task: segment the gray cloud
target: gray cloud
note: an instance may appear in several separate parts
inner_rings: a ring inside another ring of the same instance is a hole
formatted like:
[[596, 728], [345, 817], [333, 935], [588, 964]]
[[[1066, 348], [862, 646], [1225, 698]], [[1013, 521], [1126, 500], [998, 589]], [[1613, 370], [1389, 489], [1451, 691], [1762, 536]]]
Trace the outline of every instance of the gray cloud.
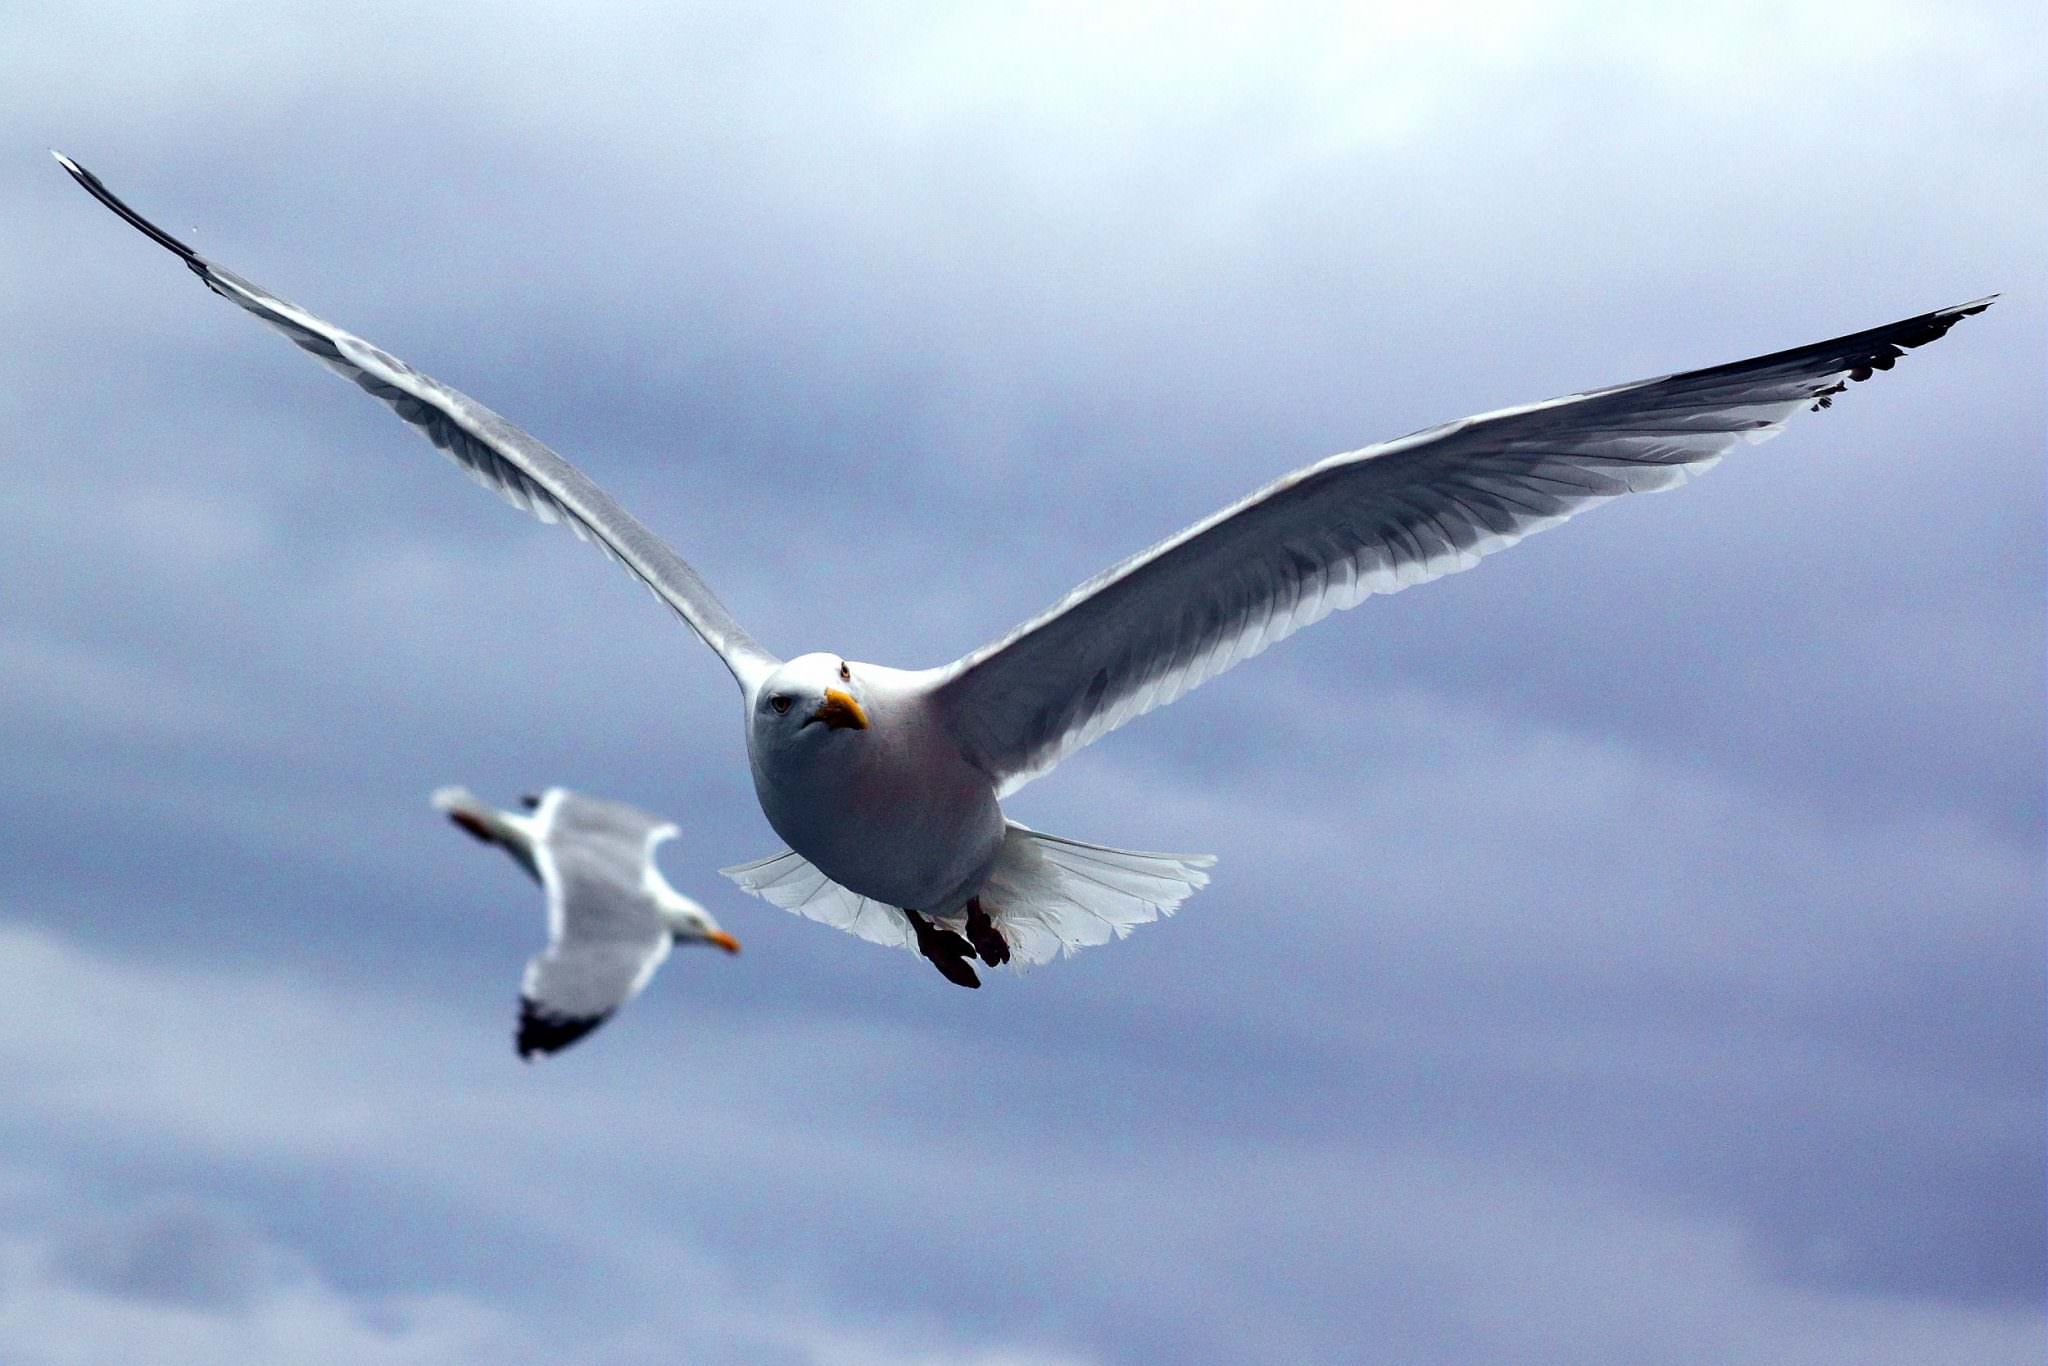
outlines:
[[256, 1232], [200, 1202], [189, 1199], [164, 1198], [118, 1216], [96, 1214], [63, 1230], [54, 1258], [56, 1272], [77, 1286], [121, 1298], [186, 1305], [205, 1310], [242, 1308], [277, 1285], [284, 1270]]
[[[1804, 1360], [1812, 1323], [1899, 1361], [1942, 1341], [1987, 1347], [1998, 1360], [2034, 1329], [2024, 1306], [1905, 1308], [1882, 1296], [1826, 1297], [1776, 1283], [1734, 1228], [1715, 1216], [1645, 1205], [1607, 1182], [1572, 1174], [1564, 1154], [1446, 1152], [1382, 1116], [1348, 1131], [1277, 1112], [1233, 1133], [1216, 1106], [1255, 1116], [1262, 1098], [1231, 1085], [1201, 1102], [1170, 1055], [1137, 1065], [1023, 1043], [1006, 1049], [1008, 1093], [977, 1099], [932, 1083], [986, 1062], [986, 1050], [930, 1032], [857, 1024], [739, 1030], [689, 1006], [672, 1050], [594, 1052], [588, 1069], [478, 1069], [475, 1010], [392, 1004], [405, 1052], [350, 1026], [378, 1007], [305, 978], [126, 966], [19, 933], [7, 937], [7, 988], [31, 1021], [7, 1056], [75, 1058], [91, 1071], [30, 1074], [13, 1121], [47, 1137], [9, 1150], [25, 1161], [89, 1128], [100, 1137], [70, 1151], [74, 1180], [127, 1170], [140, 1139], [202, 1172], [295, 1174], [278, 1226], [298, 1229], [319, 1269], [205, 1301], [255, 1320], [278, 1300], [346, 1294], [369, 1324], [409, 1324], [403, 1288], [424, 1285], [525, 1354], [583, 1333], [620, 1361], [659, 1324], [717, 1344], [779, 1343], [807, 1361], [867, 1360], [838, 1340], [869, 1341], [872, 1359], [1126, 1359], [1180, 1350], [1217, 1359], [1259, 1351], [1324, 1357], [1369, 1333], [1428, 1357], [1579, 1349], [1620, 1360], [1675, 1323], [1695, 1329], [1702, 1359]], [[120, 1256], [102, 1255], [71, 1282], [134, 1295], [133, 1247], [163, 1240], [158, 1219], [118, 1223]], [[1046, 1347], [988, 1346], [990, 1330], [941, 1326], [947, 1309], [974, 1283], [999, 1294], [1000, 1336]], [[1623, 1306], [1596, 1334], [1556, 1306], [1591, 1300]], [[735, 1284], [732, 1266], [766, 1258], [778, 1269], [755, 1284]], [[260, 1259], [239, 1221], [225, 1221], [244, 1271]], [[186, 1208], [180, 1226], [223, 1227], [220, 1214]], [[1056, 1245], [1062, 1274], [1047, 1284], [1040, 1259]], [[1080, 1333], [1101, 1343], [1096, 1354], [1056, 1345]], [[650, 1000], [641, 1033], [658, 1037], [660, 1007]], [[1305, 1073], [1319, 1088], [1339, 1080], [1311, 1060]]]

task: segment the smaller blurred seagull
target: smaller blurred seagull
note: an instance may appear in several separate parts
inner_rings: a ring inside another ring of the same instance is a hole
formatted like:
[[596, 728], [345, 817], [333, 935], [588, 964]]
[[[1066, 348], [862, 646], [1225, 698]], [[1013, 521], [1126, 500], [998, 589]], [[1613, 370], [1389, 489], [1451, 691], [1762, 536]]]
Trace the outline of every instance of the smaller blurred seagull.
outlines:
[[591, 798], [557, 787], [521, 800], [529, 815], [497, 810], [460, 787], [445, 787], [432, 794], [433, 805], [476, 839], [503, 847], [545, 890], [549, 944], [528, 963], [522, 982], [516, 1047], [521, 1059], [557, 1052], [590, 1033], [643, 989], [676, 942], [705, 942], [735, 954], [741, 946], [700, 905], [671, 888], [654, 860], [655, 846], [679, 834], [678, 827], [626, 805]]

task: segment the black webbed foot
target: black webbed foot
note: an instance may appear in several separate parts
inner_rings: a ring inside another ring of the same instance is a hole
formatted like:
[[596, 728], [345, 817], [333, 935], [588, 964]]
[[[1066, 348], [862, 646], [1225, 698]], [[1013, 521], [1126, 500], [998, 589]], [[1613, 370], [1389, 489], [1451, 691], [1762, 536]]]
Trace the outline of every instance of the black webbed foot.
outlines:
[[969, 941], [950, 929], [934, 925], [918, 912], [905, 909], [905, 913], [915, 933], [919, 953], [930, 961], [944, 977], [957, 985], [977, 990], [981, 984], [968, 960], [975, 952]]
[[966, 934], [975, 952], [983, 962], [991, 966], [999, 966], [1009, 961], [1011, 952], [1007, 942], [981, 905], [979, 897], [968, 900], [966, 911]]

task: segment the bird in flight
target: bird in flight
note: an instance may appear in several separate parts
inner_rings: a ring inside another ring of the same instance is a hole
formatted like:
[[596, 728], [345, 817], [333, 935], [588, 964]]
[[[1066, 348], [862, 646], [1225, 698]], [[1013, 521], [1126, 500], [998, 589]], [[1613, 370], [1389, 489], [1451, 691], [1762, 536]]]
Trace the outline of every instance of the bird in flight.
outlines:
[[736, 955], [741, 947], [704, 908], [669, 885], [655, 860], [655, 847], [679, 834], [677, 826], [624, 804], [587, 797], [559, 787], [522, 799], [526, 814], [496, 809], [461, 787], [445, 787], [432, 794], [433, 805], [474, 838], [502, 848], [544, 889], [549, 944], [528, 962], [522, 980], [515, 1046], [523, 1061], [562, 1050], [596, 1029], [645, 987], [676, 943], [706, 943]]
[[129, 208], [90, 173], [58, 152], [63, 167], [104, 206], [177, 256], [210, 289], [263, 321], [392, 409], [479, 481], [544, 521], [561, 521], [602, 548], [663, 601], [721, 658], [739, 687], [751, 774], [763, 813], [788, 850], [724, 872], [748, 892], [873, 941], [917, 950], [953, 983], [979, 986], [973, 964], [1033, 963], [1117, 936], [1171, 911], [1206, 882], [1210, 857], [1123, 851], [1042, 834], [1005, 818], [1001, 800], [1078, 749], [1337, 610], [1472, 566], [1481, 558], [1614, 497], [1675, 487], [1739, 445], [1769, 439], [1798, 411], [1828, 407], [1841, 392], [1991, 305], [1989, 297], [1790, 350], [1473, 416], [1311, 463], [1092, 578], [1010, 633], [939, 668], [899, 669], [818, 651], [780, 660], [749, 635], [684, 559], [555, 452], [487, 407], [201, 256]]

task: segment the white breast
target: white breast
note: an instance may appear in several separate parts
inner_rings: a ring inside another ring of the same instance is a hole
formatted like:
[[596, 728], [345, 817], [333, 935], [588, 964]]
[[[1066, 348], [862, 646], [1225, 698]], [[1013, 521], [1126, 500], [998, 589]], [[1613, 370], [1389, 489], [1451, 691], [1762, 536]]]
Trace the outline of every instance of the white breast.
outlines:
[[840, 731], [792, 750], [749, 742], [750, 759], [758, 800], [773, 829], [789, 846], [841, 886], [890, 905], [938, 914], [955, 909], [979, 888], [1001, 852], [1004, 822], [991, 777], [967, 764], [952, 739], [928, 725], [920, 691], [869, 676], [864, 692], [871, 725], [866, 731]]

